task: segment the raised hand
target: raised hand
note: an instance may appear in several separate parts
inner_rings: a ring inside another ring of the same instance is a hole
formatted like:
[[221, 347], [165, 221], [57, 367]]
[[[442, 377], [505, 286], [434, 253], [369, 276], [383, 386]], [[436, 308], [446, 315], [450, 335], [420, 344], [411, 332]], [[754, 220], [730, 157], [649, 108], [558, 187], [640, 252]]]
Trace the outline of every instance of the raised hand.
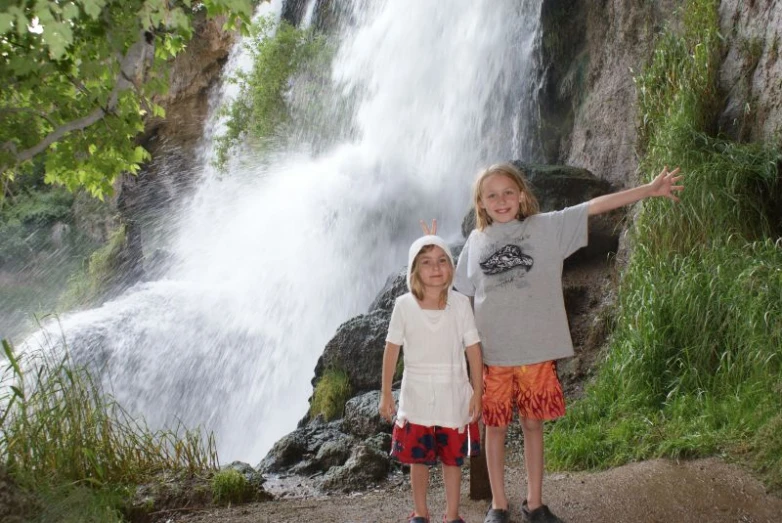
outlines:
[[426, 221], [420, 220], [420, 224], [424, 235], [435, 235], [437, 230], [437, 219], [432, 219], [431, 229], [428, 225]]
[[666, 197], [674, 201], [679, 201], [679, 199], [674, 193], [674, 191], [679, 192], [684, 189], [684, 185], [674, 185], [684, 177], [678, 174], [680, 170], [678, 166], [672, 171], [668, 172], [668, 166], [666, 165], [657, 177], [650, 183], [651, 191], [650, 196], [659, 196]]

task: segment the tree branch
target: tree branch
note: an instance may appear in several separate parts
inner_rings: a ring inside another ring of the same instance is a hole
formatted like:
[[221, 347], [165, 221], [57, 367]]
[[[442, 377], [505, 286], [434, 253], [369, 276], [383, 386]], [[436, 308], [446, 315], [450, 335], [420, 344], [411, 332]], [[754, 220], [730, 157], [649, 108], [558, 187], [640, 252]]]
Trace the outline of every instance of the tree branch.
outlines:
[[0, 172], [4, 171], [30, 159], [39, 154], [71, 132], [85, 129], [99, 121], [112, 112], [116, 107], [121, 93], [135, 87], [134, 82], [142, 79], [155, 47], [146, 41], [143, 29], [139, 34], [137, 40], [120, 60], [120, 69], [106, 106], [97, 108], [83, 117], [60, 125], [37, 144], [25, 150], [17, 152], [14, 147], [6, 143], [3, 148], [13, 153], [15, 163], [2, 168]]

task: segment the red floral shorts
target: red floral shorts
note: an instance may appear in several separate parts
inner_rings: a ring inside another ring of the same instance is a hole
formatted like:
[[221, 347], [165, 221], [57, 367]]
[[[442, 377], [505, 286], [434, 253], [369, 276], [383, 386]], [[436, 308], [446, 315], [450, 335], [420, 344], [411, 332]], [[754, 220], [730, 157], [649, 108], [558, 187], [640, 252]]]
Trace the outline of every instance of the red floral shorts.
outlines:
[[436, 464], [439, 459], [444, 466], [459, 466], [463, 465], [465, 457], [478, 455], [480, 448], [480, 437], [477, 423], [471, 423], [462, 430], [437, 426], [430, 427], [407, 422], [402, 426], [394, 424], [392, 437], [391, 456], [406, 464], [423, 464], [431, 466]]

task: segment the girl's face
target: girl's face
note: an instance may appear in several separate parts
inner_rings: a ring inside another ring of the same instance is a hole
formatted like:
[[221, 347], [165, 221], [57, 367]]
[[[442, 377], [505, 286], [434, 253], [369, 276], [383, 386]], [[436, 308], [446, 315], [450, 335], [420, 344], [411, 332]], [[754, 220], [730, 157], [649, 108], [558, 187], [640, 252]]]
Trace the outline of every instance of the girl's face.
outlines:
[[417, 272], [424, 287], [432, 287], [440, 289], [450, 281], [452, 270], [450, 260], [442, 248], [438, 246], [432, 246], [434, 247], [426, 252], [420, 253], [417, 258]]
[[482, 181], [480, 188], [481, 195], [479, 204], [481, 208], [485, 210], [493, 222], [502, 223], [508, 223], [518, 218], [522, 193], [515, 181], [503, 174], [492, 174]]

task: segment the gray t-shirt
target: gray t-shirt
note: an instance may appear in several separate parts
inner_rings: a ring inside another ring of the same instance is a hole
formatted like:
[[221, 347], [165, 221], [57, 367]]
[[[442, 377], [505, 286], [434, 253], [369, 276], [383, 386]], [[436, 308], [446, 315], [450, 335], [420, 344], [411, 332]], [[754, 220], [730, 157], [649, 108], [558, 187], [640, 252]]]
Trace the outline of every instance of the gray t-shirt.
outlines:
[[523, 220], [502, 224], [495, 223], [482, 231], [474, 230], [469, 236], [458, 261], [454, 281], [455, 288], [465, 295], [474, 296], [475, 318], [482, 344], [484, 364], [496, 366], [521, 366], [572, 356], [573, 348], [564, 303], [562, 287], [562, 267], [565, 258], [588, 243], [588, 202], [564, 210], [534, 215]]

